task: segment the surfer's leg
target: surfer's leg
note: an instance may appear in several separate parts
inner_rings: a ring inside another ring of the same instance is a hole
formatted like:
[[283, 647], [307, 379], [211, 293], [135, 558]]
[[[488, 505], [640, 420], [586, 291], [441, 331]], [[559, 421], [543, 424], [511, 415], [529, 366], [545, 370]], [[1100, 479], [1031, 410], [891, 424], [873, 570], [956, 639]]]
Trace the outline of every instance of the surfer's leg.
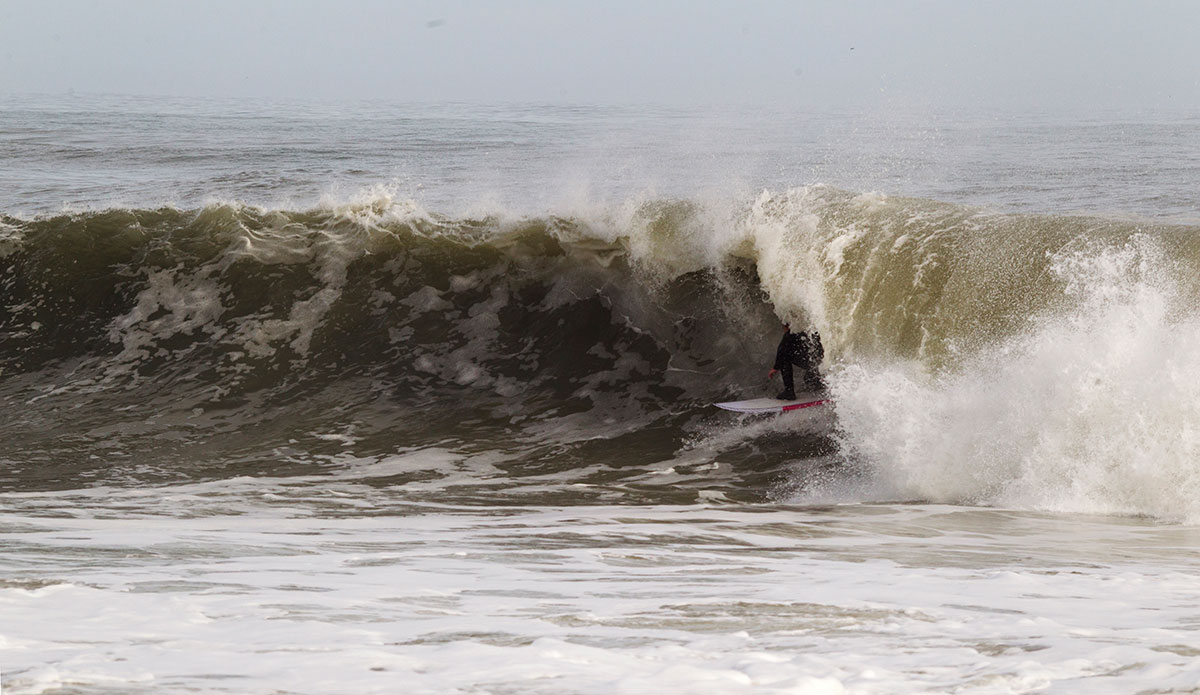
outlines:
[[814, 391], [818, 392], [827, 390], [827, 386], [824, 380], [816, 368], [807, 369], [804, 376], [804, 387], [806, 391]]
[[784, 391], [777, 395], [777, 398], [781, 400], [795, 400], [794, 382], [792, 365], [788, 364], [779, 370], [784, 384]]

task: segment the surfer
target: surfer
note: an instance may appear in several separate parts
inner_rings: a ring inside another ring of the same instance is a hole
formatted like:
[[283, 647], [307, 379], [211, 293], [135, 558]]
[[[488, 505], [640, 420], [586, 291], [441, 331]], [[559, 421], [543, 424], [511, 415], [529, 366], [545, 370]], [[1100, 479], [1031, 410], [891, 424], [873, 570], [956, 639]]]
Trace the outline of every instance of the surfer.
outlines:
[[773, 378], [777, 372], [782, 375], [784, 390], [776, 397], [781, 400], [796, 400], [793, 377], [793, 365], [804, 369], [803, 386], [806, 391], [820, 392], [825, 390], [826, 386], [817, 368], [824, 354], [819, 334], [815, 329], [808, 334], [802, 331], [795, 333], [791, 332], [789, 323], [784, 322], [783, 327], [784, 331], [778, 347], [773, 368], [769, 371], [768, 378]]

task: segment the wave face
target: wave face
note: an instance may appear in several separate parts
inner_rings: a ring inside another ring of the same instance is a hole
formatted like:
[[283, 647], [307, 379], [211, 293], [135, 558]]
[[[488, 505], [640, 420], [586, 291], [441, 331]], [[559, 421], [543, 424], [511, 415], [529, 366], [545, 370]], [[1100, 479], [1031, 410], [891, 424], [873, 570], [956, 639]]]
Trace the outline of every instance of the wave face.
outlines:
[[[6, 443], [4, 485], [9, 489], [166, 481], [320, 470], [343, 460], [435, 445], [477, 457], [463, 476], [533, 483], [552, 474], [588, 491], [561, 495], [563, 503], [611, 493], [618, 482], [629, 500], [692, 498], [700, 487], [750, 499], [766, 490], [795, 499], [877, 496], [1062, 510], [1143, 514], [1171, 519], [1200, 519], [1200, 316], [1200, 228], [1089, 217], [999, 214], [969, 207], [816, 186], [769, 192], [733, 205], [658, 198], [576, 215], [449, 217], [382, 194], [301, 211], [216, 203], [199, 209], [116, 209], [30, 218], [0, 217], [0, 286], [4, 286], [0, 394], [16, 413], [0, 429]], [[731, 421], [707, 409], [715, 399], [763, 396], [780, 316], [821, 328], [837, 407], [833, 429]], [[668, 464], [687, 479], [656, 488], [647, 476]], [[405, 471], [389, 482], [420, 481], [454, 471]]]

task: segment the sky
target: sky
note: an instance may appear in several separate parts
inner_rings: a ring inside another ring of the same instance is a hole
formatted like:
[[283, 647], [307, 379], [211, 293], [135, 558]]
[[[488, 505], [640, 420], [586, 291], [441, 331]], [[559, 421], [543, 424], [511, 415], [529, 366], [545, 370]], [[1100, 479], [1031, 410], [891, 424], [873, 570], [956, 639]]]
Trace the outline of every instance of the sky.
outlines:
[[1200, 2], [1090, 0], [805, 2], [797, 0], [696, 1], [448, 0], [441, 1], [327, 0], [0, 0], [0, 94], [77, 92], [183, 96], [295, 98], [299, 99], [697, 105], [738, 104], [831, 108], [895, 104], [925, 108], [1112, 109], [1200, 110]]

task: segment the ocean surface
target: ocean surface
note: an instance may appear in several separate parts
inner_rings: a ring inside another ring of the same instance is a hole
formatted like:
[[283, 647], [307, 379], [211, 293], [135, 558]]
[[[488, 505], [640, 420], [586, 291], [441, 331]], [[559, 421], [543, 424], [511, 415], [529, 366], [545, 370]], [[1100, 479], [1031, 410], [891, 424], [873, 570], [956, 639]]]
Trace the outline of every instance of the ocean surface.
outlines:
[[[911, 108], [861, 112], [601, 106], [271, 102], [80, 95], [0, 96], [0, 685], [5, 694], [338, 694], [945, 693], [1200, 693], [1200, 114], [927, 112]], [[711, 402], [773, 395], [781, 385], [767, 381], [782, 318], [821, 330], [833, 405], [764, 418], [718, 411]]]

